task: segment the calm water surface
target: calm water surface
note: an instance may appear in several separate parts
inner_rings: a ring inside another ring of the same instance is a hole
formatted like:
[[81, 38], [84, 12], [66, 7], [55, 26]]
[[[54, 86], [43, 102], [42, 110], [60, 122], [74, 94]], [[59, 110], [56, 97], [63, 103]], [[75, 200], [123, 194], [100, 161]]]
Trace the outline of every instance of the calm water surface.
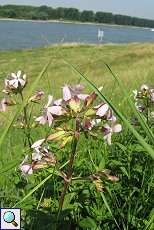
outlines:
[[16, 21], [0, 21], [0, 50], [5, 50], [26, 48], [41, 47], [48, 45], [48, 44], [76, 42], [85, 43], [92, 43], [97, 44], [98, 42], [97, 37], [98, 29], [101, 28], [104, 30], [104, 34], [103, 43], [120, 43], [143, 42], [154, 42], [154, 33], [150, 29], [138, 28], [119, 27], [92, 25], [71, 24], [55, 23], [51, 23]]

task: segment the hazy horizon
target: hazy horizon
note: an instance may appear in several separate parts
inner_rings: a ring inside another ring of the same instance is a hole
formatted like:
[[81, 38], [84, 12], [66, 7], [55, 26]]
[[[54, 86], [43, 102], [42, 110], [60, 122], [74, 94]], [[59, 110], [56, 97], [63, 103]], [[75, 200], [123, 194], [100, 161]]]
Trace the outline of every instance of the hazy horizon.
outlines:
[[77, 8], [80, 10], [89, 10], [98, 11], [111, 12], [115, 14], [120, 14], [150, 19], [154, 19], [153, 8], [154, 10], [154, 0], [130, 0], [125, 2], [122, 0], [98, 0], [92, 1], [89, 4], [89, 0], [44, 0], [42, 4], [42, 0], [0, 0], [0, 4], [3, 5], [11, 4], [24, 5], [31, 5], [36, 6], [45, 5], [54, 7], [72, 7]]

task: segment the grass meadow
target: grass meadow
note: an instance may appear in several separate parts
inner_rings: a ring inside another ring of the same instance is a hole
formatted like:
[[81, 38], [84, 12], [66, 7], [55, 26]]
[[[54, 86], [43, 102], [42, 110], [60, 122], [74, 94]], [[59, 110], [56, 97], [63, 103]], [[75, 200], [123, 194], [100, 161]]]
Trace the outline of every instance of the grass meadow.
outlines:
[[[103, 187], [103, 192], [98, 192], [94, 184], [86, 180], [73, 180], [66, 193], [63, 209], [58, 214], [58, 207], [59, 199], [63, 186], [63, 182], [62, 178], [57, 176], [52, 168], [43, 169], [32, 175], [23, 176], [19, 170], [19, 166], [27, 152], [29, 152], [28, 146], [24, 146], [24, 130], [14, 125], [17, 107], [22, 112], [20, 105], [13, 106], [5, 113], [0, 113], [0, 197], [1, 207], [20, 207], [22, 210], [22, 228], [26, 230], [46, 230], [50, 229], [71, 230], [75, 229], [110, 230], [154, 230], [154, 183], [153, 178], [154, 138], [154, 123], [147, 124], [143, 117], [140, 117], [138, 126], [132, 126], [132, 116], [138, 116], [133, 108], [133, 96], [132, 91], [139, 88], [142, 84], [146, 84], [152, 87], [154, 86], [154, 44], [134, 44], [126, 45], [88, 45], [68, 44], [34, 49], [11, 51], [0, 51], [0, 91], [3, 91], [3, 83], [5, 78], [9, 73], [23, 70], [27, 75], [28, 83], [23, 92], [25, 96], [29, 96], [32, 90], [42, 90], [46, 93], [41, 103], [31, 108], [32, 115], [31, 120], [32, 125], [34, 119], [40, 112], [47, 99], [47, 95], [50, 94], [58, 98], [61, 96], [61, 87], [65, 84], [76, 84], [80, 83], [84, 85], [87, 92], [96, 91], [98, 87], [103, 86], [102, 93], [98, 93], [101, 100], [108, 100], [111, 106], [119, 118], [118, 122], [122, 124], [123, 130], [117, 135], [113, 136], [113, 142], [111, 146], [106, 145], [102, 138], [97, 139], [90, 137], [86, 138], [83, 136], [80, 140], [77, 147], [77, 155], [73, 167], [73, 177], [85, 177], [103, 169], [107, 169], [111, 170], [112, 174], [117, 176], [120, 180], [115, 183], [105, 180], [101, 182]], [[67, 172], [67, 163], [65, 164], [69, 159], [70, 147], [69, 145], [64, 148], [59, 150], [53, 145], [55, 153], [61, 167]], [[31, 127], [31, 134], [33, 142], [42, 138], [50, 129], [46, 126]], [[42, 76], [38, 77], [44, 67], [50, 60], [50, 64]], [[114, 73], [113, 75], [108, 67], [109, 66]]]

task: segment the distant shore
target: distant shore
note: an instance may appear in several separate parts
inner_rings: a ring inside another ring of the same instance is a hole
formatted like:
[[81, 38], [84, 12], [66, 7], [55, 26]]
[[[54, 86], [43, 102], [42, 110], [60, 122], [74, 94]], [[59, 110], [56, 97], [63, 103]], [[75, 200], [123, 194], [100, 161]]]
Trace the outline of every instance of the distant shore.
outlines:
[[0, 18], [0, 21], [12, 21], [27, 22], [42, 23], [55, 23], [70, 24], [88, 25], [93, 25], [104, 26], [119, 27], [137, 28], [144, 29], [150, 29], [152, 28], [146, 27], [141, 27], [126, 25], [111, 24], [105, 23], [88, 22], [73, 21], [61, 20], [38, 20], [26, 19], [22, 19], [6, 18]]

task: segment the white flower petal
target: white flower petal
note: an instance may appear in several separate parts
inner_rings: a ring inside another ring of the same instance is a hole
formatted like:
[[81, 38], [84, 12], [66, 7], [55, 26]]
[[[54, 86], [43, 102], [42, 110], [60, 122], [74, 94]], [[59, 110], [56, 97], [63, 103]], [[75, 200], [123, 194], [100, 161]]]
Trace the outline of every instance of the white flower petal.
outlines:
[[16, 90], [18, 87], [18, 80], [14, 79], [15, 80], [10, 80], [9, 82], [9, 86], [14, 87]]
[[109, 133], [108, 134], [104, 136], [104, 140], [106, 141], [108, 145], [111, 145], [112, 144], [111, 139], [112, 135], [113, 134]]
[[24, 87], [26, 82], [24, 81], [26, 80], [21, 79], [17, 80], [19, 81], [22, 87]]
[[17, 79], [17, 75], [15, 73], [11, 73], [11, 77], [15, 79]]
[[77, 96], [79, 99], [84, 101], [89, 95], [87, 94], [78, 94]]
[[143, 84], [141, 87], [141, 91], [146, 90], [150, 89], [149, 88], [147, 85]]
[[151, 112], [150, 115], [153, 120], [154, 118], [154, 112]]
[[48, 98], [48, 102], [46, 106], [47, 107], [49, 107], [51, 104], [52, 106], [53, 96], [49, 95]]
[[91, 121], [92, 127], [93, 127], [97, 125], [101, 122], [101, 119], [94, 119]]
[[105, 130], [109, 132], [110, 130], [111, 132], [111, 128], [108, 124], [104, 124], [103, 127]]
[[110, 120], [114, 123], [116, 122], [117, 118], [113, 115]]
[[22, 71], [20, 69], [17, 73], [17, 78], [20, 78], [22, 73]]
[[115, 133], [118, 133], [122, 131], [122, 126], [119, 124], [117, 124], [112, 127], [112, 131]]
[[32, 160], [35, 161], [40, 161], [41, 160], [43, 155], [42, 154], [40, 151], [35, 151], [37, 152], [33, 152], [32, 155]]
[[37, 141], [30, 147], [34, 149], [40, 147], [43, 143], [45, 140], [46, 139], [41, 139]]
[[6, 88], [9, 84], [9, 80], [7, 79], [5, 79], [5, 86]]
[[29, 157], [27, 154], [21, 164], [22, 165], [28, 161]]
[[49, 112], [47, 112], [47, 118], [49, 126], [50, 127], [51, 127], [53, 120], [52, 114]]
[[47, 118], [43, 116], [41, 116], [35, 119], [36, 122], [39, 122], [39, 124], [44, 125], [45, 125], [46, 121], [47, 123]]
[[66, 84], [63, 88], [63, 100], [65, 101], [69, 101], [72, 97], [71, 92], [68, 86]]
[[0, 112], [6, 112], [7, 109], [6, 100], [5, 98], [1, 100], [0, 107]]
[[63, 110], [61, 106], [51, 106], [53, 107], [48, 107], [48, 112], [49, 112], [54, 115], [58, 115], [59, 116], [63, 114]]
[[57, 99], [59, 100], [55, 100], [53, 103], [54, 105], [59, 106], [62, 104], [62, 99]]
[[102, 91], [103, 87], [104, 86], [101, 86], [97, 89], [100, 91]]
[[27, 76], [26, 75], [25, 73], [22, 77], [22, 79], [26, 81]]
[[96, 115], [101, 116], [99, 117], [103, 117], [106, 113], [108, 111], [109, 107], [107, 104], [103, 104], [100, 108], [99, 107], [96, 113]]
[[20, 169], [24, 175], [25, 174], [31, 175], [33, 173], [33, 169], [32, 169], [31, 165], [27, 164], [23, 164], [25, 165], [20, 166]]

